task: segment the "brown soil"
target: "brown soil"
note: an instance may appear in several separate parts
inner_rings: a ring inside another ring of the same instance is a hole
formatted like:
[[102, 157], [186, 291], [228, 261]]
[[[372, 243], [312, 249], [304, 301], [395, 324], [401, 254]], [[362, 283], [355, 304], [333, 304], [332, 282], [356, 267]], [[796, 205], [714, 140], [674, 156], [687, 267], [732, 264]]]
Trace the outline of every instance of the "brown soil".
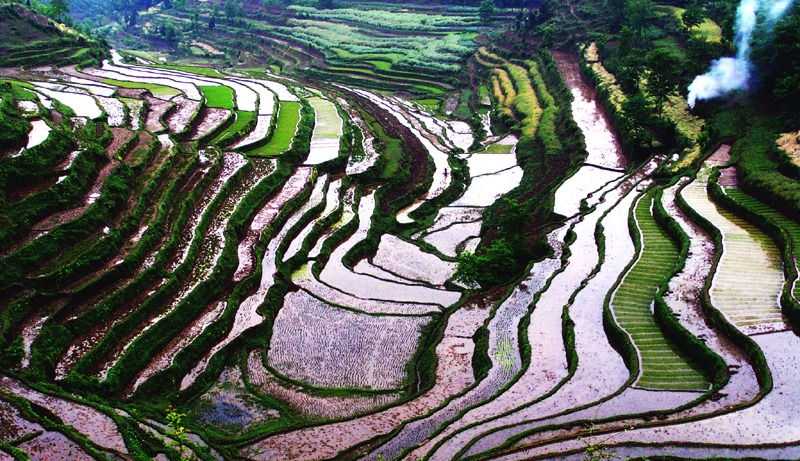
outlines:
[[113, 158], [120, 148], [129, 141], [130, 141], [134, 134], [134, 132], [126, 128], [114, 127], [116, 128], [111, 128], [112, 136], [112, 142], [107, 146], [105, 150], [107, 157]]
[[392, 202], [421, 185], [425, 182], [429, 168], [434, 166], [428, 162], [428, 152], [422, 143], [413, 133], [410, 129], [402, 125], [396, 118], [376, 104], [354, 93], [350, 93], [350, 98], [353, 104], [360, 106], [364, 111], [376, 120], [382, 120], [382, 126], [388, 136], [401, 139], [403, 151], [408, 156], [403, 161], [410, 161], [410, 175], [407, 182], [392, 187], [380, 202], [380, 209], [382, 213], [387, 213]]
[[132, 157], [134, 153], [141, 150], [148, 150], [153, 139], [152, 135], [146, 131], [136, 131], [139, 135], [138, 141], [136, 145], [132, 148], [125, 158], [125, 162], [132, 166]]
[[40, 181], [35, 182], [22, 185], [22, 186], [11, 190], [7, 192], [6, 197], [7, 203], [13, 204], [29, 196], [47, 189], [53, 186], [58, 181], [59, 177], [55, 175], [46, 178]]
[[161, 120], [173, 105], [171, 102], [162, 100], [151, 96], [146, 96], [145, 99], [149, 106], [146, 117], [145, 127], [146, 129], [155, 133], [162, 131], [166, 128]]
[[732, 166], [730, 167], [720, 169], [721, 174], [718, 180], [718, 185], [725, 187], [738, 187], [737, 172], [737, 168]]

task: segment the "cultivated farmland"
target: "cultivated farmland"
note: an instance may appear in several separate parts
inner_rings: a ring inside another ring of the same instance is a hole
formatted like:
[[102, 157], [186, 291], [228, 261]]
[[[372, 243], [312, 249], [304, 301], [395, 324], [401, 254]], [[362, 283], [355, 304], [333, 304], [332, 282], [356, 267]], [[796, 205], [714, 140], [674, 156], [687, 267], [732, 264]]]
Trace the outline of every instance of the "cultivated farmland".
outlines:
[[[474, 7], [354, 8], [348, 3], [339, 8], [288, 7], [284, 23], [268, 26], [262, 15], [221, 22], [200, 49], [226, 49], [239, 27], [249, 29], [258, 52], [295, 59], [293, 77], [263, 70], [158, 64], [141, 52], [112, 51], [99, 67], [69, 60], [45, 67], [4, 69], [0, 87], [0, 121], [6, 125], [0, 161], [0, 459], [427, 460], [658, 458], [797, 458], [800, 448], [798, 347], [800, 230], [793, 201], [793, 153], [772, 148], [779, 131], [713, 138], [702, 110], [689, 114], [683, 100], [666, 100], [659, 127], [671, 119], [682, 143], [631, 155], [629, 90], [605, 65], [598, 43], [567, 51], [520, 54], [480, 36], [489, 28]], [[163, 5], [141, 13], [146, 20], [207, 21], [217, 11], [201, 6], [195, 18]], [[787, 134], [778, 145], [789, 150], [794, 134]], [[767, 172], [764, 164], [785, 162]]]

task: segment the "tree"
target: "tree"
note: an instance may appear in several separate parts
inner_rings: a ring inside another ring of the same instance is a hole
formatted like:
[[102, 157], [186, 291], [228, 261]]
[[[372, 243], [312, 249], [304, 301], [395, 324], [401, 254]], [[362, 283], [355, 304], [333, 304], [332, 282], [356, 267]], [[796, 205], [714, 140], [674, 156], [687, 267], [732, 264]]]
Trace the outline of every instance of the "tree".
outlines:
[[687, 29], [691, 29], [693, 27], [698, 26], [704, 22], [706, 18], [706, 13], [705, 8], [696, 0], [692, 0], [687, 6], [681, 18], [684, 25]]
[[479, 17], [482, 23], [490, 23], [495, 10], [494, 0], [482, 0], [479, 7]]
[[771, 62], [774, 74], [770, 79], [776, 83], [773, 92], [775, 98], [780, 105], [784, 112], [784, 118], [790, 123], [790, 127], [796, 127], [800, 120], [800, 69], [797, 65], [800, 60], [800, 6], [796, 2], [783, 18], [776, 24], [774, 39], [774, 56]]
[[57, 21], [62, 22], [67, 14], [68, 14], [70, 9], [69, 5], [68, 0], [51, 0], [47, 8], [47, 12], [50, 17]]
[[671, 51], [665, 48], [657, 48], [649, 53], [644, 60], [648, 69], [646, 87], [647, 93], [655, 99], [657, 112], [660, 114], [663, 108], [663, 104], [667, 97], [675, 92], [679, 83], [681, 64], [681, 60]]
[[475, 253], [465, 252], [459, 255], [457, 269], [454, 276], [456, 280], [470, 286], [478, 285], [485, 288], [504, 282], [512, 275], [516, 265], [513, 252], [506, 239], [497, 239], [488, 247], [483, 248]]
[[657, 10], [655, 3], [651, 0], [627, 0], [624, 9], [625, 24], [629, 26], [634, 33], [643, 41], [647, 28], [651, 25]]

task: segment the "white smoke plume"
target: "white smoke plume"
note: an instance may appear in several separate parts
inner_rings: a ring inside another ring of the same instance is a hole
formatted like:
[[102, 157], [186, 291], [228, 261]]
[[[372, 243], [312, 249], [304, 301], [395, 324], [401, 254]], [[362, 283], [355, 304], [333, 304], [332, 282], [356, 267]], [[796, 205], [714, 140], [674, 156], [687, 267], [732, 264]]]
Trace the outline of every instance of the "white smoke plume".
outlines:
[[750, 59], [750, 42], [759, 19], [758, 12], [762, 7], [766, 10], [764, 18], [768, 32], [788, 9], [794, 0], [742, 0], [737, 10], [735, 42], [737, 46], [737, 53], [735, 57], [727, 57], [712, 61], [710, 70], [705, 74], [697, 76], [689, 86], [688, 103], [689, 107], [693, 108], [698, 100], [716, 98], [737, 90], [743, 90], [748, 88], [752, 66]]

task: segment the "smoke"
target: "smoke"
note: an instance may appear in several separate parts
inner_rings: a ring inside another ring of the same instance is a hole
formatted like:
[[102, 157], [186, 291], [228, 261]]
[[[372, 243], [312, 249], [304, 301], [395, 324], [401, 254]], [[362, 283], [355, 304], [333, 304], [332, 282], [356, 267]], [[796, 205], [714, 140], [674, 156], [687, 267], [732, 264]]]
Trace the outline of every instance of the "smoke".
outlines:
[[737, 90], [746, 90], [749, 85], [752, 66], [750, 59], [750, 45], [752, 36], [759, 22], [758, 12], [762, 7], [766, 10], [763, 16], [763, 20], [767, 32], [771, 32], [774, 25], [783, 15], [791, 5], [794, 0], [742, 0], [738, 8], [735, 26], [735, 41], [737, 48], [737, 53], [735, 57], [727, 57], [712, 61], [710, 70], [705, 74], [697, 76], [689, 86], [688, 103], [689, 107], [693, 108], [698, 100], [710, 99], [722, 96]]

